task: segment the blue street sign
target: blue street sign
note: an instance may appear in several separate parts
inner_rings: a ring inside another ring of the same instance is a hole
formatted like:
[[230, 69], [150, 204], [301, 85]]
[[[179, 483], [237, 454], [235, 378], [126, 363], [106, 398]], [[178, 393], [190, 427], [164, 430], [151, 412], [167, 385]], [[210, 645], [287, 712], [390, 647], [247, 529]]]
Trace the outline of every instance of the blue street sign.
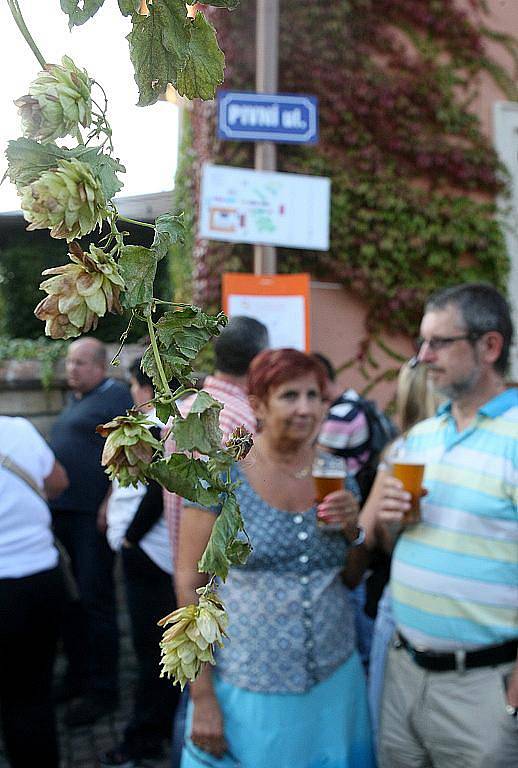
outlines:
[[219, 91], [217, 96], [218, 118], [218, 138], [228, 140], [251, 141], [267, 141], [287, 143], [308, 143], [313, 144], [318, 141], [318, 100], [314, 95], [270, 94], [246, 92]]

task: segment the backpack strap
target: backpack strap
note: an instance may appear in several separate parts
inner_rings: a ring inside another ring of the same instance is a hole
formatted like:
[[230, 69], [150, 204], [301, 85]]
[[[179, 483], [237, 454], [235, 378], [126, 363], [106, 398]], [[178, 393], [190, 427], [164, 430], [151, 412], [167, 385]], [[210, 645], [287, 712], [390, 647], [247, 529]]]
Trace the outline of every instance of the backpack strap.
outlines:
[[39, 497], [46, 502], [47, 500], [45, 493], [37, 484], [32, 476], [12, 459], [8, 456], [0, 452], [0, 466], [3, 466], [27, 484]]

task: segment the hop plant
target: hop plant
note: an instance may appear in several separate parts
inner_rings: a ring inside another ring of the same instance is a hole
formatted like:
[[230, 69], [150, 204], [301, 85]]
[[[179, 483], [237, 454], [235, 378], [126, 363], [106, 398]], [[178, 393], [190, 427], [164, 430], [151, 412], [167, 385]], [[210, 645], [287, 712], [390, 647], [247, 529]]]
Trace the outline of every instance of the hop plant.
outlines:
[[169, 677], [183, 689], [186, 683], [194, 681], [198, 675], [204, 663], [215, 664], [213, 653], [215, 644], [222, 648], [228, 622], [228, 616], [222, 603], [213, 591], [204, 594], [205, 588], [197, 590], [200, 597], [198, 605], [190, 605], [176, 610], [159, 621], [158, 625], [163, 627], [172, 626], [164, 631], [160, 644], [161, 650], [161, 677]]
[[253, 446], [253, 437], [251, 433], [247, 431], [243, 424], [235, 428], [225, 443], [225, 446], [232, 457], [237, 461], [244, 459], [248, 454]]
[[102, 465], [106, 467], [106, 472], [111, 480], [117, 479], [120, 485], [125, 487], [130, 485], [137, 486], [138, 482], [147, 482], [146, 471], [157, 451], [162, 451], [162, 444], [150, 433], [150, 428], [154, 426], [144, 415], [133, 412], [126, 416], [120, 416], [105, 424], [97, 427], [96, 431], [106, 439], [101, 460]]
[[72, 263], [46, 270], [41, 274], [54, 276], [40, 284], [40, 289], [50, 294], [38, 304], [34, 312], [38, 319], [45, 321], [45, 334], [54, 339], [66, 339], [76, 337], [97, 327], [99, 317], [103, 317], [108, 312], [122, 313], [122, 309], [119, 300], [120, 290], [124, 288], [124, 282], [112, 257], [99, 248], [91, 245], [89, 253], [84, 252], [76, 242], [70, 244], [69, 255]]
[[69, 242], [91, 232], [96, 226], [100, 227], [103, 219], [107, 217], [106, 199], [100, 182], [92, 173], [86, 164], [74, 158], [70, 160], [59, 160], [57, 168], [44, 171], [36, 180], [27, 186], [21, 188], [21, 206], [25, 217], [30, 223], [27, 230], [50, 228], [50, 236], [58, 239], [63, 238]]
[[26, 137], [45, 143], [70, 134], [76, 135], [79, 124], [86, 128], [92, 120], [91, 81], [86, 71], [78, 69], [70, 57], [64, 56], [60, 65], [47, 65], [46, 71], [41, 72], [29, 87], [29, 93], [16, 100], [15, 104], [18, 108], [22, 123], [23, 132]]

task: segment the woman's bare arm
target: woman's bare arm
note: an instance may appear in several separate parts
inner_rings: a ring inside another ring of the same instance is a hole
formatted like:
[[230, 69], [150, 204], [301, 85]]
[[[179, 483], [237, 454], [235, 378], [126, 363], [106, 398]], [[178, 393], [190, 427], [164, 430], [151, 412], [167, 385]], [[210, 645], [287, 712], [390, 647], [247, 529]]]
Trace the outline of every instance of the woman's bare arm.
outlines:
[[371, 549], [378, 547], [389, 554], [392, 552], [394, 541], [392, 534], [385, 524], [379, 520], [380, 506], [384, 490], [384, 483], [389, 474], [385, 469], [379, 469], [377, 473], [369, 495], [365, 503], [362, 508], [359, 519], [359, 523], [365, 530], [367, 547]]

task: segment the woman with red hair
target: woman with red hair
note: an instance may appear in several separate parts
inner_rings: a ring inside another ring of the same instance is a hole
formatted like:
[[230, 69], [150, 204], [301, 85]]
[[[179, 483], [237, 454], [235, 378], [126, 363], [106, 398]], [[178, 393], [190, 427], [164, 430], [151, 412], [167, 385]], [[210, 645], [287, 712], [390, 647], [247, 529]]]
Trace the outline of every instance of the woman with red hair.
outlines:
[[[234, 480], [241, 482], [236, 492], [253, 550], [245, 566], [233, 567], [219, 591], [230, 615], [229, 639], [218, 655], [215, 670], [207, 668], [191, 686], [185, 747], [181, 767], [217, 766], [224, 768], [366, 768], [374, 766], [363, 670], [355, 648], [354, 615], [341, 574], [345, 566], [351, 580], [359, 578], [365, 560], [356, 499], [345, 489], [328, 494], [317, 507], [311, 469], [315, 454], [315, 437], [326, 407], [321, 400], [327, 376], [319, 360], [293, 349], [264, 350], [253, 360], [249, 372], [249, 398], [258, 420], [258, 432], [250, 456], [234, 469]], [[180, 605], [196, 602], [196, 590], [206, 578], [196, 568], [210, 535], [215, 518], [214, 512], [186, 502], [181, 524], [176, 580]]]

